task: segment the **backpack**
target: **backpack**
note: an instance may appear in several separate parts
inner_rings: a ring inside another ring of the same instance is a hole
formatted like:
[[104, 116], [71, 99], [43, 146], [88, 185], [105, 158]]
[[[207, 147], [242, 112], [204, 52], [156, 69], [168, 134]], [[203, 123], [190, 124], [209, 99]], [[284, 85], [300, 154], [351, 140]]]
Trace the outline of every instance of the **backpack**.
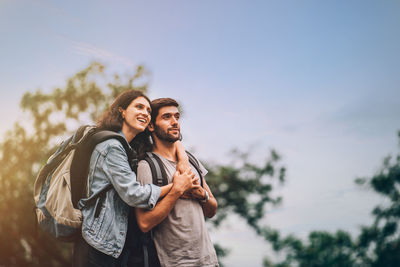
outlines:
[[[155, 245], [153, 239], [153, 234], [152, 230], [146, 233], [141, 232], [137, 224], [136, 219], [132, 212], [130, 219], [132, 223], [131, 226], [132, 231], [135, 231], [135, 236], [138, 237], [135, 241], [136, 244], [134, 245], [133, 252], [134, 265], [137, 266], [152, 267], [156, 267], [160, 266]], [[161, 187], [168, 184], [168, 180], [166, 172], [163, 164], [161, 160], [158, 155], [152, 152], [147, 152], [143, 160], [147, 161], [150, 167], [152, 175], [152, 180], [154, 184]], [[198, 161], [190, 152], [186, 151], [187, 155], [188, 155], [190, 164], [192, 164], [200, 175], [200, 184], [203, 188], [203, 177], [200, 170], [200, 165]]]
[[[62, 142], [40, 170], [36, 178], [34, 185], [34, 197], [37, 222], [42, 230], [59, 240], [64, 241], [73, 241], [79, 236], [83, 218], [80, 209], [78, 209], [78, 203], [81, 198], [87, 197], [89, 192], [88, 184], [88, 178], [89, 164], [92, 152], [97, 144], [113, 137], [122, 143], [127, 154], [132, 170], [134, 169], [133, 164], [134, 154], [124, 137], [115, 132], [106, 130], [98, 130], [95, 126], [82, 126], [69, 138]], [[85, 203], [85, 205], [90, 205], [112, 188], [112, 184], [109, 184]]]
[[[160, 187], [168, 184], [167, 175], [165, 171], [164, 166], [161, 160], [158, 155], [152, 152], [147, 152], [145, 157], [144, 160], [149, 164], [152, 174], [152, 178], [153, 184], [160, 186]], [[200, 176], [200, 184], [203, 188], [203, 177], [200, 170], [200, 165], [198, 161], [190, 152], [186, 151], [186, 155], [187, 154], [189, 159], [189, 163], [195, 167]]]

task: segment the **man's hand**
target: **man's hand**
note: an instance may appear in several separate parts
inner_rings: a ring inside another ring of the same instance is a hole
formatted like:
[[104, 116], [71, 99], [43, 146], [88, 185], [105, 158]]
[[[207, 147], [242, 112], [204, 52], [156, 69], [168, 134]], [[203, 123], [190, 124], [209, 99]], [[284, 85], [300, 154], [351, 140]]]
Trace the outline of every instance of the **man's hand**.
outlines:
[[194, 180], [193, 186], [190, 190], [185, 192], [181, 197], [181, 198], [186, 199], [204, 199], [206, 195], [204, 188], [202, 188], [199, 182], [199, 178], [196, 177]]
[[205, 199], [206, 195], [205, 191], [201, 186], [198, 188], [193, 188], [189, 193], [191, 197], [191, 198], [201, 200], [201, 199]]
[[194, 184], [196, 178], [195, 178], [193, 173], [189, 170], [181, 174], [179, 171], [176, 171], [173, 178], [173, 185], [171, 190], [177, 191], [180, 195], [184, 194], [185, 192], [190, 190], [198, 186]]

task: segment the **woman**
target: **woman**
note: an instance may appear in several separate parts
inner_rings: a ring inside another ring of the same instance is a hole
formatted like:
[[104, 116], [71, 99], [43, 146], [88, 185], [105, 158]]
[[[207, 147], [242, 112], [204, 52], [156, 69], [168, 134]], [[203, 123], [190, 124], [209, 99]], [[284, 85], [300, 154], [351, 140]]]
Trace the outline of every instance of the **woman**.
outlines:
[[[131, 207], [137, 207], [151, 209], [155, 206], [158, 199], [168, 193], [172, 185], [161, 187], [150, 184], [142, 186], [137, 182], [135, 173], [131, 170], [126, 153], [121, 143], [115, 139], [109, 139], [97, 145], [92, 153], [88, 177], [89, 181], [89, 198], [111, 183], [114, 187], [106, 193], [104, 199], [98, 199], [95, 205], [84, 206], [85, 199], [80, 201], [83, 216], [82, 231], [82, 239], [78, 240], [74, 245], [73, 266], [125, 266], [130, 252], [126, 243], [128, 226], [128, 219]], [[96, 125], [101, 129], [111, 130], [122, 134], [130, 144], [135, 143], [140, 146], [135, 139], [139, 133], [143, 132], [149, 124], [151, 111], [149, 99], [140, 91], [131, 90], [122, 93], [115, 100], [111, 106], [100, 119]], [[182, 179], [186, 181], [179, 184], [187, 189], [192, 188], [192, 177], [187, 156], [181, 143], [177, 142], [177, 153], [180, 163], [178, 167], [179, 172], [175, 175], [174, 179]]]

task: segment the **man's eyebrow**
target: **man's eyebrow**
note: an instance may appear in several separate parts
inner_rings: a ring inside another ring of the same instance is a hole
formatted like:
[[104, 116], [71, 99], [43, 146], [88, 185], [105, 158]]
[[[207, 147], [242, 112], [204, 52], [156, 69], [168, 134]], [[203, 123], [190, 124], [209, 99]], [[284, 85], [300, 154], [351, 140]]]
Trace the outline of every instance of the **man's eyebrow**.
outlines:
[[176, 114], [180, 115], [180, 112], [164, 112], [166, 113], [162, 113], [161, 116], [170, 115], [176, 115]]

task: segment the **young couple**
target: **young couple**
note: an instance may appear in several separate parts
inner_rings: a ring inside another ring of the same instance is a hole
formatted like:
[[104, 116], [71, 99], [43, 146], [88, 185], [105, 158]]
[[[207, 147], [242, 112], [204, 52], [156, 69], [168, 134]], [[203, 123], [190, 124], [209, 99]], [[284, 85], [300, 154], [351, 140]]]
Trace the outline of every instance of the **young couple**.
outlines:
[[[90, 206], [85, 206], [86, 198], [80, 201], [83, 217], [82, 238], [74, 244], [73, 266], [132, 266], [136, 266], [133, 256], [138, 248], [134, 245], [138, 235], [131, 229], [136, 222], [143, 233], [152, 229], [154, 243], [157, 250], [158, 259], [151, 258], [150, 266], [218, 266], [216, 254], [205, 224], [204, 216], [214, 217], [217, 207], [217, 202], [204, 178], [202, 187], [198, 178], [206, 176], [207, 170], [199, 163], [201, 176], [189, 162], [188, 157], [180, 141], [180, 129], [178, 104], [175, 100], [168, 98], [157, 99], [151, 102], [142, 92], [130, 90], [119, 95], [97, 124], [100, 129], [112, 130], [121, 134], [133, 148], [142, 150], [148, 146], [149, 134], [153, 141], [150, 149], [160, 157], [167, 174], [169, 184], [161, 187], [152, 184], [152, 176], [150, 167], [146, 161], [142, 160], [138, 163], [137, 174], [131, 170], [127, 155], [121, 143], [114, 139], [106, 140], [95, 147], [90, 160], [89, 178], [89, 198], [111, 183], [114, 189], [107, 191], [105, 198]], [[137, 222], [132, 221], [136, 218]]]

